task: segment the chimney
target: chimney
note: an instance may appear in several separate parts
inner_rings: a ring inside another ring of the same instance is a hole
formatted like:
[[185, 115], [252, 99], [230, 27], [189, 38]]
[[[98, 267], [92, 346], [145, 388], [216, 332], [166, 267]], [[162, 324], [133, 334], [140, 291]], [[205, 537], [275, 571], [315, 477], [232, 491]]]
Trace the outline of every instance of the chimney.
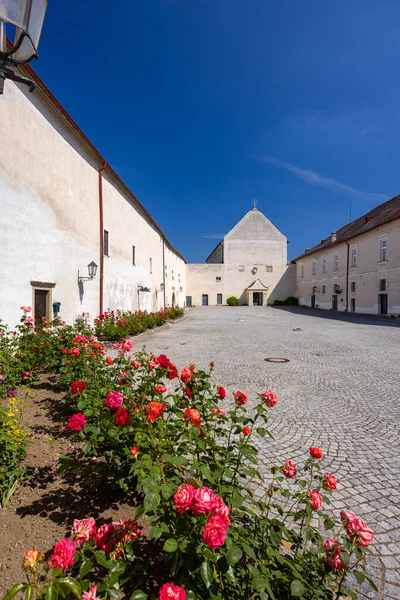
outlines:
[[305, 253], [309, 253], [311, 249], [310, 248], [306, 248], [305, 251]]
[[366, 216], [365, 219], [365, 223], [369, 223], [368, 222], [372, 221], [373, 217], [371, 216]]
[[337, 236], [336, 232], [332, 232], [331, 235], [331, 242], [335, 242], [337, 237]]

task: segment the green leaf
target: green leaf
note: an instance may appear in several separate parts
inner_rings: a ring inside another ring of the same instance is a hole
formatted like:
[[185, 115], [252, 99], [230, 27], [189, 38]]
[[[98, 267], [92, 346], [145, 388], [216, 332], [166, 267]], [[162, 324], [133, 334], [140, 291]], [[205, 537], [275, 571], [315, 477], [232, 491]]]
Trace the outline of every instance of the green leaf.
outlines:
[[76, 600], [81, 600], [81, 588], [77, 580], [71, 577], [65, 577], [57, 580], [57, 584], [61, 586], [65, 587], [78, 599]]
[[58, 597], [58, 592], [56, 584], [52, 583], [46, 588], [45, 595], [45, 600], [56, 600]]
[[149, 537], [150, 539], [155, 541], [159, 539], [160, 538], [162, 534], [162, 530], [160, 527], [156, 526], [152, 526], [150, 530]]
[[256, 557], [254, 550], [248, 545], [246, 544], [242, 544], [242, 547], [243, 549], [249, 557], [250, 556], [253, 560], [257, 560]]
[[79, 576], [80, 578], [84, 578], [91, 569], [93, 565], [93, 561], [89, 560], [86, 560], [82, 562], [79, 572]]
[[378, 592], [379, 591], [378, 588], [375, 583], [370, 577], [366, 576], [366, 579], [374, 591]]
[[26, 588], [25, 596], [25, 600], [32, 600], [33, 596], [34, 590], [32, 585], [28, 585]]
[[229, 565], [231, 565], [235, 564], [241, 560], [243, 553], [241, 549], [237, 546], [231, 546], [226, 555], [226, 559]]
[[214, 572], [212, 566], [206, 561], [204, 561], [201, 565], [200, 570], [203, 581], [207, 589], [210, 587], [213, 579]]
[[171, 538], [170, 538], [164, 543], [163, 550], [170, 553], [175, 552], [178, 548], [179, 547], [178, 543], [175, 539]]
[[304, 586], [300, 580], [293, 580], [291, 584], [291, 592], [292, 596], [296, 597], [300, 597], [304, 594], [305, 590]]
[[259, 436], [263, 438], [265, 437], [266, 433], [266, 432], [265, 428], [259, 427], [257, 428], [256, 429], [256, 430]]
[[23, 582], [19, 582], [21, 583], [14, 584], [10, 589], [5, 596], [3, 600], [10, 600], [15, 597], [18, 593], [22, 591], [22, 592], [26, 590], [27, 584]]
[[157, 508], [161, 501], [161, 499], [160, 495], [156, 492], [149, 492], [146, 496], [144, 500], [144, 504], [145, 512], [154, 512], [156, 508]]
[[145, 592], [138, 590], [134, 592], [133, 592], [131, 596], [130, 595], [130, 600], [147, 600], [148, 596]]
[[360, 571], [354, 571], [353, 573], [359, 584], [361, 584], [365, 581], [366, 577], [365, 573], [364, 573]]
[[95, 557], [98, 563], [102, 566], [108, 569], [111, 569], [111, 562], [108, 560], [107, 559], [105, 553], [101, 550], [100, 550], [95, 553]]
[[266, 586], [266, 580], [262, 577], [259, 575], [255, 576], [252, 581], [252, 586], [253, 590], [260, 592], [264, 591]]

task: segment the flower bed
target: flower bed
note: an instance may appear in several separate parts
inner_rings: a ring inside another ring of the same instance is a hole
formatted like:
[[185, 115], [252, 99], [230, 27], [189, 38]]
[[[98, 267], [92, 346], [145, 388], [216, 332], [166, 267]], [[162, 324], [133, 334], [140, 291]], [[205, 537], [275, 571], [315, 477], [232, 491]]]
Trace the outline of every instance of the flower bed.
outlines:
[[[310, 448], [303, 465], [295, 465], [289, 458], [284, 464], [271, 467], [267, 477], [259, 471], [257, 446], [272, 436], [267, 429], [271, 411], [279, 399], [270, 389], [260, 393], [255, 407], [248, 411], [248, 396], [238, 389], [229, 400], [224, 388], [213, 384], [213, 362], [205, 372], [190, 364], [181, 370], [165, 355], [156, 356], [142, 352], [130, 356], [131, 344], [123, 339], [117, 348], [118, 357], [111, 359], [99, 341], [64, 325], [36, 332], [24, 317], [21, 327], [17, 352], [33, 374], [41, 366], [60, 374], [60, 384], [69, 390], [71, 414], [66, 422], [72, 437], [80, 441], [72, 453], [62, 457], [60, 471], [79, 474], [80, 479], [110, 481], [127, 494], [138, 493], [137, 509], [132, 519], [103, 524], [97, 523], [90, 517], [74, 521], [70, 536], [59, 541], [47, 559], [35, 548], [27, 551], [24, 561], [27, 580], [12, 587], [5, 600], [22, 594], [27, 598], [60, 598], [68, 596], [90, 600], [128, 596], [133, 600], [268, 599], [338, 599], [345, 595], [357, 598], [356, 592], [347, 583], [351, 573], [360, 584], [365, 580], [364, 563], [374, 534], [362, 520], [349, 511], [342, 511], [337, 521], [324, 512], [337, 485], [336, 476], [323, 470], [323, 451], [315, 445]], [[252, 494], [255, 488], [264, 490], [262, 497]]]
[[98, 316], [95, 320], [95, 335], [102, 340], [119, 340], [130, 335], [136, 335], [143, 332], [148, 329], [165, 324], [167, 320], [173, 320], [183, 315], [183, 309], [175, 306], [153, 313], [135, 312], [118, 310], [116, 311], [108, 311]]

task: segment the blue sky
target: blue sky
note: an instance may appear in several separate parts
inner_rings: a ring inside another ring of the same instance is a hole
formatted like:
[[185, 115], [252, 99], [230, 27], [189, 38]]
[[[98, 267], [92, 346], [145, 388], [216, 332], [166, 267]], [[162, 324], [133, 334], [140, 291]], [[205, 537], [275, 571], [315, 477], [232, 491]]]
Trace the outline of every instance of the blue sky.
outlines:
[[50, 3], [40, 47], [40, 59], [33, 65], [47, 85], [157, 221], [172, 243], [191, 262], [203, 262], [220, 238], [252, 207], [252, 198], [258, 199], [258, 206], [288, 238], [290, 259], [349, 221], [350, 207], [353, 219], [400, 192], [399, 173], [400, 89], [400, 37], [398, 31], [400, 4], [397, 0], [300, 0], [127, 0], [71, 0]]

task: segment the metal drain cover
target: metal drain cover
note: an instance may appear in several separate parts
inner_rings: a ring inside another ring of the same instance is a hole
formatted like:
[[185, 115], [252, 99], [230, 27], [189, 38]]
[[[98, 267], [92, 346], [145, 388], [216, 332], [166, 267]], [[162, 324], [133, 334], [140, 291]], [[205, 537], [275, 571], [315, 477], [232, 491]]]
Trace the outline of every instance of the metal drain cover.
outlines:
[[265, 358], [264, 360], [268, 362], [277, 363], [285, 363], [290, 362], [289, 359], [285, 358], [272, 357], [270, 358]]

